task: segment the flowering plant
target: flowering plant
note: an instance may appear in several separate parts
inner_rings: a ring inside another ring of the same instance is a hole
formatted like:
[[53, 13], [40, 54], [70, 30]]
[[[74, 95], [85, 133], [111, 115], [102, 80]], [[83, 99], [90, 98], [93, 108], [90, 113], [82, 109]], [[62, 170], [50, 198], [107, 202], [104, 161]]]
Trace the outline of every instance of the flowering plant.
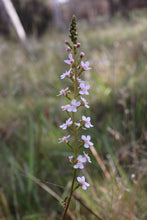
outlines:
[[87, 149], [94, 144], [91, 141], [91, 136], [89, 135], [85, 136], [84, 134], [79, 138], [79, 130], [83, 128], [83, 130], [94, 126], [91, 123], [91, 118], [83, 115], [81, 120], [78, 122], [76, 122], [76, 114], [79, 108], [83, 107], [89, 108], [88, 101], [82, 96], [89, 94], [90, 85], [85, 84], [85, 82], [80, 78], [83, 72], [90, 69], [88, 60], [85, 62], [82, 60], [85, 55], [82, 51], [78, 56], [78, 49], [80, 48], [80, 44], [77, 41], [76, 19], [74, 15], [70, 27], [70, 34], [71, 44], [66, 39], [65, 43], [67, 46], [66, 50], [69, 54], [68, 55], [68, 59], [63, 61], [68, 64], [70, 69], [64, 73], [59, 77], [62, 79], [68, 79], [72, 82], [73, 88], [66, 87], [66, 88], [61, 90], [57, 96], [63, 96], [67, 98], [68, 104], [61, 106], [62, 111], [66, 112], [69, 118], [59, 127], [64, 130], [69, 129], [73, 132], [74, 139], [73, 143], [70, 139], [71, 135], [69, 135], [59, 138], [59, 143], [65, 142], [73, 151], [73, 155], [69, 156], [69, 162], [72, 168], [73, 172], [73, 177], [69, 195], [66, 198], [64, 203], [65, 207], [63, 216], [63, 220], [64, 220], [70, 203], [73, 192], [79, 187], [81, 186], [83, 190], [85, 190], [91, 185], [85, 181], [85, 177], [77, 176], [77, 170], [80, 169], [80, 170], [84, 168], [84, 164], [87, 162], [91, 163], [91, 160], [88, 154], [83, 151], [83, 154], [79, 154], [79, 152], [83, 147]]

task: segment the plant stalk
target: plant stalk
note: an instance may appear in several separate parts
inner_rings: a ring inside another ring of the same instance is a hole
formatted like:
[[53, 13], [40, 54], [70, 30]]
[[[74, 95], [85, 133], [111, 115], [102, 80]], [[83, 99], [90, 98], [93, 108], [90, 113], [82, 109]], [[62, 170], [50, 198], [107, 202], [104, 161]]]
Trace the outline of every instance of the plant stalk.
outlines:
[[[73, 192], [74, 185], [76, 177], [76, 170], [74, 170], [73, 175], [72, 186], [71, 184], [70, 192], [67, 204], [63, 214], [62, 220], [64, 220], [66, 216], [67, 211], [69, 207]], [[75, 125], [75, 115], [74, 111], [72, 115], [73, 127], [74, 134], [75, 144], [74, 150], [75, 158], [75, 162], [77, 159], [78, 150], [77, 139], [77, 129]], [[77, 95], [77, 71], [76, 56], [76, 50], [74, 50], [74, 56], [75, 66], [74, 64], [75, 69], [74, 67], [75, 72], [74, 87], [74, 99], [76, 99]]]
[[70, 193], [66, 207], [64, 211], [64, 213], [62, 219], [63, 220], [65, 220], [66, 214], [68, 210], [71, 199], [73, 193], [73, 189], [76, 176], [76, 170], [74, 170], [72, 183], [70, 191]]

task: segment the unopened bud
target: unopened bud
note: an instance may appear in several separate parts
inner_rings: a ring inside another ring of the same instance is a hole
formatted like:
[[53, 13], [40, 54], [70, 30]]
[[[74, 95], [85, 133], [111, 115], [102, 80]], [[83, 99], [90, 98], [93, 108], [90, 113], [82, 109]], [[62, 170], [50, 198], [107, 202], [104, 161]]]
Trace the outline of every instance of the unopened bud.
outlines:
[[73, 163], [73, 156], [69, 156], [68, 158], [69, 158], [70, 163]]
[[80, 43], [77, 43], [77, 48], [81, 47], [80, 46]]
[[64, 207], [65, 209], [67, 205], [67, 203], [66, 202], [63, 203]]
[[85, 55], [85, 53], [83, 52], [80, 53], [80, 58], [83, 58]]
[[70, 46], [69, 48], [68, 46], [66, 49], [67, 52], [70, 52], [71, 50]]
[[70, 43], [68, 42], [70, 41], [66, 40], [63, 42], [67, 45]]
[[76, 50], [77, 46], [75, 43], [73, 46]]

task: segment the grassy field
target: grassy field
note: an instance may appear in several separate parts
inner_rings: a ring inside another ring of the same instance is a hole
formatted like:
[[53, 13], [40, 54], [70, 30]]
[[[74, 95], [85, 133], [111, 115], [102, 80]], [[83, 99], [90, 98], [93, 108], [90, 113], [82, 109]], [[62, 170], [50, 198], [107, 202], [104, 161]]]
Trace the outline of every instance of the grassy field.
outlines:
[[[71, 212], [68, 219], [85, 220], [101, 219], [106, 220], [147, 220], [147, 214], [147, 98], [147, 17], [137, 13], [132, 15], [131, 21], [127, 22], [119, 18], [103, 25], [91, 26], [84, 22], [79, 22], [78, 29], [81, 50], [86, 53], [85, 59], [90, 61], [92, 70], [84, 75], [84, 79], [91, 84], [89, 103], [91, 107], [86, 113], [90, 114], [94, 128], [90, 129], [96, 152], [91, 153], [92, 165], [86, 168], [83, 172], [91, 186], [86, 193], [79, 189], [75, 194], [71, 206]], [[31, 56], [16, 42], [0, 39], [0, 53], [1, 57], [0, 64], [0, 168], [0, 220], [59, 220], [63, 211], [63, 200], [71, 184], [71, 173], [67, 157], [70, 153], [64, 145], [58, 145], [58, 138], [64, 135], [59, 126], [65, 120], [65, 116], [61, 111], [60, 106], [64, 103], [63, 99], [56, 96], [65, 85], [60, 79], [60, 75], [68, 69], [63, 61], [67, 56], [65, 50], [64, 41], [68, 35], [55, 31], [47, 33], [42, 39], [37, 40], [32, 38], [30, 41], [35, 52], [35, 56]]]

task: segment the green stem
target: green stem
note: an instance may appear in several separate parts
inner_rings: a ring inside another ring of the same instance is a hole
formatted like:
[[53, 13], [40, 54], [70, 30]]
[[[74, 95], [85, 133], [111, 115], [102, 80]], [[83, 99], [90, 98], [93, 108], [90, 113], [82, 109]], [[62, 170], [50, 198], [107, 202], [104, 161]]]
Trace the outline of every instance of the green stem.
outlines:
[[71, 199], [73, 193], [73, 189], [76, 176], [76, 170], [74, 170], [72, 184], [71, 186], [69, 198], [64, 212], [62, 220], [64, 220], [66, 216], [66, 214], [68, 210], [68, 209]]
[[[74, 52], [75, 67], [75, 73], [74, 88], [74, 99], [78, 98], [77, 97], [77, 71], [76, 56], [76, 49]], [[75, 117], [73, 122], [74, 126], [74, 130], [75, 144], [75, 150], [74, 148], [75, 156], [75, 160], [77, 160], [78, 147], [77, 144], [77, 130], [75, 124]], [[73, 117], [74, 115], [76, 113], [73, 113]]]
[[[75, 143], [74, 152], [75, 156], [75, 160], [77, 160], [78, 153], [78, 149], [77, 140], [78, 133], [75, 123], [75, 114], [73, 111], [72, 115], [73, 127], [74, 135]], [[73, 192], [74, 185], [76, 177], [76, 170], [74, 170], [73, 175], [72, 184], [70, 190], [70, 192], [66, 207], [64, 211], [63, 217], [62, 220], [64, 220], [66, 216], [66, 214], [68, 210], [72, 196]], [[74, 50], [74, 62], [75, 60], [74, 67], [75, 71], [74, 72], [75, 76], [74, 83], [74, 99], [78, 98], [77, 97], [77, 71], [76, 56], [76, 50]]]

